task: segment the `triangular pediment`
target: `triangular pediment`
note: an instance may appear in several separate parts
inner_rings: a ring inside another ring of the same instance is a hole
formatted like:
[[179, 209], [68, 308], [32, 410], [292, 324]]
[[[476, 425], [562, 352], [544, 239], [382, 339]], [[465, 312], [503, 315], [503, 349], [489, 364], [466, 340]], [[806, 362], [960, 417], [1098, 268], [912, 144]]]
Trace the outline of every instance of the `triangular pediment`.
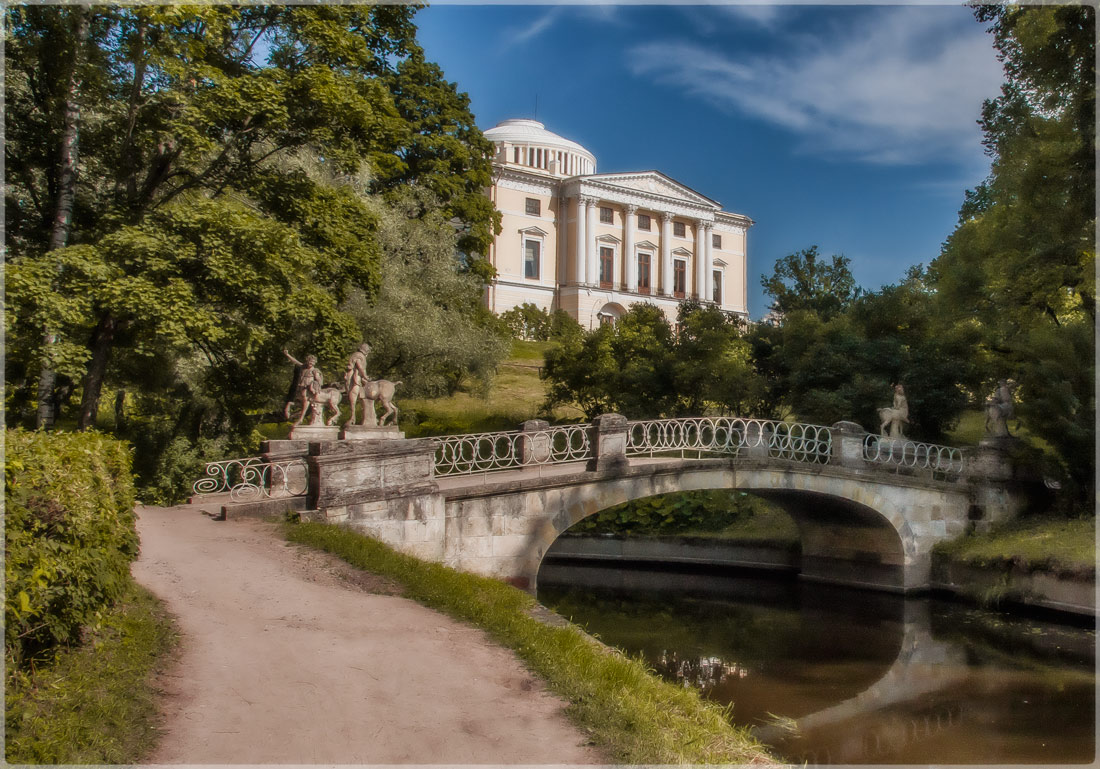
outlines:
[[720, 203], [706, 197], [686, 186], [657, 171], [646, 171], [644, 172], [598, 174], [584, 177], [584, 180], [623, 188], [627, 190], [654, 194], [696, 205], [719, 209]]

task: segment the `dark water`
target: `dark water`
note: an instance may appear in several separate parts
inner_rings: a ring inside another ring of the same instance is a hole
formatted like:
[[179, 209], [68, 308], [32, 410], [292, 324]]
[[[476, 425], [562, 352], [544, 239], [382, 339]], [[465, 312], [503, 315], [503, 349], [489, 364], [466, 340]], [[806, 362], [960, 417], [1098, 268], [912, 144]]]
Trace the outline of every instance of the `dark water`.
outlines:
[[1093, 760], [1095, 740], [1095, 633], [1093, 627], [1017, 617], [935, 599], [904, 599], [898, 596], [809, 584], [788, 577], [726, 576], [606, 567], [545, 564], [540, 575], [539, 601], [582, 625], [609, 644], [641, 656], [664, 677], [700, 688], [704, 695], [722, 703], [733, 703], [732, 717], [736, 724], [754, 727], [757, 736], [789, 761], [831, 764], [1007, 764], [1089, 763]]

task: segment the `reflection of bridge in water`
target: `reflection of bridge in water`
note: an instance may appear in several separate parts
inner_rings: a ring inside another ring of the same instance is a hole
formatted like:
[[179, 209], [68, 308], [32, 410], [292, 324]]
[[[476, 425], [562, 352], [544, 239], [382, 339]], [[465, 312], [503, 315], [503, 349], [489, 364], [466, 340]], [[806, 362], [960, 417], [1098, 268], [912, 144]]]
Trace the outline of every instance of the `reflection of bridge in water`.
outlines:
[[904, 754], [908, 748], [956, 725], [960, 714], [960, 705], [954, 700], [937, 701], [936, 695], [957, 688], [968, 676], [965, 649], [959, 645], [934, 639], [931, 633], [927, 602], [906, 602], [898, 657], [883, 676], [855, 696], [787, 723], [765, 725], [752, 730], [758, 738], [783, 752], [800, 737], [813, 736], [816, 748], [800, 757], [809, 763], [863, 763]]
[[[273, 497], [253, 504], [280, 512], [291, 506], [321, 521], [347, 524], [410, 554], [533, 589], [541, 560], [555, 539], [579, 520], [608, 507], [648, 496], [692, 490], [741, 489], [779, 504], [795, 518], [802, 542], [802, 571], [805, 576], [899, 590], [921, 589], [928, 585], [931, 548], [936, 542], [959, 536], [975, 518], [985, 522], [1012, 517], [1020, 503], [1003, 448], [991, 443], [968, 452], [936, 445], [880, 439], [845, 421], [831, 427], [739, 418], [705, 418], [637, 421], [605, 414], [589, 425], [551, 426], [544, 422], [527, 422], [520, 431], [413, 440], [273, 441], [248, 470], [255, 477], [268, 467], [269, 480], [244, 485], [258, 497]], [[210, 466], [229, 487], [228, 462]], [[302, 482], [297, 496], [290, 490], [292, 477]]]

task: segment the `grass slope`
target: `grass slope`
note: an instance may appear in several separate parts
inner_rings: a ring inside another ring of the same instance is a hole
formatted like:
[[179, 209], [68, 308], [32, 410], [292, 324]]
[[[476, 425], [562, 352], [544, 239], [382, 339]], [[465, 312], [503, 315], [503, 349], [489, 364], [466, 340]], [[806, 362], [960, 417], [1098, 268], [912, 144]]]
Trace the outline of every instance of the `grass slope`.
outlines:
[[173, 625], [156, 598], [135, 583], [105, 615], [99, 628], [90, 630], [82, 646], [63, 651], [53, 664], [27, 675], [9, 671], [6, 681], [6, 759], [8, 763], [49, 764], [133, 764], [146, 756], [156, 742], [158, 714], [153, 674], [167, 664], [177, 639]]
[[981, 566], [1020, 567], [1030, 571], [1040, 570], [1085, 577], [1095, 575], [1096, 551], [1095, 519], [1057, 519], [1025, 518], [1004, 525], [985, 535], [973, 535], [937, 545], [936, 552], [957, 562]]
[[394, 580], [406, 587], [408, 597], [487, 631], [495, 641], [514, 650], [530, 669], [546, 680], [550, 688], [571, 703], [567, 712], [616, 762], [637, 764], [725, 763], [729, 764], [774, 763], [772, 759], [746, 731], [730, 725], [721, 706], [704, 701], [696, 691], [666, 683], [650, 672], [643, 664], [601, 646], [574, 626], [551, 627], [530, 616], [536, 601], [528, 594], [498, 581], [459, 572], [398, 553], [376, 541], [339, 527], [314, 523], [288, 524], [285, 530], [288, 540], [331, 552], [357, 567]]

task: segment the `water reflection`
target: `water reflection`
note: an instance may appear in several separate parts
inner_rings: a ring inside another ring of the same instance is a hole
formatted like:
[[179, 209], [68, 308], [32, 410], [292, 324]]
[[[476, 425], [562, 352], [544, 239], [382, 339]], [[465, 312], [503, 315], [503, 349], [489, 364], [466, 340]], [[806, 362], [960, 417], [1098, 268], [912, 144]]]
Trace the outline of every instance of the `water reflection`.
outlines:
[[753, 727], [759, 737], [788, 759], [816, 763], [1091, 763], [1094, 752], [1094, 630], [1055, 623], [1010, 617], [950, 603], [814, 585], [788, 579], [589, 566], [578, 567], [547, 564], [540, 573], [539, 600], [594, 632], [606, 642], [642, 656], [664, 677], [696, 687], [713, 700], [731, 704], [734, 722]]

